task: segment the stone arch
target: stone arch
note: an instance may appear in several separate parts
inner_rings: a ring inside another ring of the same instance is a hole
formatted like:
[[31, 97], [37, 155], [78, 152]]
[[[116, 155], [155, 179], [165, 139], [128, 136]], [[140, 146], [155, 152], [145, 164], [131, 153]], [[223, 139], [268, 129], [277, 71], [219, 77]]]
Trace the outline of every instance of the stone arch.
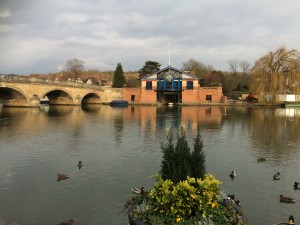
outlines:
[[[0, 86], [0, 101], [3, 106], [21, 106], [26, 107], [31, 106], [31, 100], [29, 96], [22, 90], [14, 86], [10, 85], [4, 85]], [[12, 90], [13, 92], [9, 91]], [[12, 98], [15, 97], [17, 98]]]
[[40, 97], [40, 98], [44, 98], [47, 96], [49, 100], [49, 104], [52, 105], [74, 105], [74, 98], [71, 93], [63, 89], [55, 88], [45, 91]]
[[101, 95], [100, 97], [97, 93], [91, 92], [83, 96], [82, 101], [81, 99], [81, 104], [100, 104], [101, 102]]

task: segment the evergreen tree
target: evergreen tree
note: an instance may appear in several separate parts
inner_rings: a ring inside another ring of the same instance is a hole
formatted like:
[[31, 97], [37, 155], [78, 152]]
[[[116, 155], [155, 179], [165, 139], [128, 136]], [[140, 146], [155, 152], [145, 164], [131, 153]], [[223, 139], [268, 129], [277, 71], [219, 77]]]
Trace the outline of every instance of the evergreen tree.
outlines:
[[200, 131], [198, 130], [196, 137], [195, 139], [194, 137], [194, 150], [191, 155], [191, 177], [200, 178], [204, 178], [205, 172], [206, 172], [205, 163], [205, 155], [203, 151], [203, 142], [200, 135]]
[[189, 147], [186, 138], [186, 134], [181, 127], [181, 132], [177, 134], [177, 142], [174, 148], [173, 139], [173, 133], [171, 130], [166, 136], [166, 142], [164, 145], [162, 142], [161, 146], [163, 153], [163, 158], [161, 168], [162, 179], [169, 179], [176, 183], [180, 182], [180, 180], [185, 180], [187, 176], [198, 178], [203, 178], [205, 173], [205, 155], [203, 151], [203, 143], [201, 138], [199, 130], [195, 139], [194, 137], [194, 150], [192, 153]]
[[114, 72], [114, 79], [112, 87], [117, 88], [122, 88], [124, 86], [125, 82], [125, 78], [121, 63], [118, 63], [118, 64], [115, 71]]
[[188, 145], [188, 143], [186, 139], [186, 134], [183, 129], [182, 127], [181, 130], [180, 134], [177, 134], [177, 143], [175, 149], [175, 163], [176, 167], [175, 169], [176, 175], [173, 179], [174, 182], [177, 183], [181, 180], [185, 180], [188, 174], [189, 176], [190, 172], [190, 160], [191, 154], [190, 149]]
[[166, 137], [166, 143], [161, 143], [161, 148], [163, 152], [163, 157], [161, 169], [162, 177], [162, 179], [166, 180], [167, 179], [173, 179], [175, 170], [175, 151], [173, 143], [173, 133], [171, 129], [167, 134]]
[[160, 66], [161, 66], [158, 62], [152, 61], [147, 61], [143, 67], [138, 71], [139, 73], [139, 79], [140, 79], [147, 75], [155, 72], [160, 70]]

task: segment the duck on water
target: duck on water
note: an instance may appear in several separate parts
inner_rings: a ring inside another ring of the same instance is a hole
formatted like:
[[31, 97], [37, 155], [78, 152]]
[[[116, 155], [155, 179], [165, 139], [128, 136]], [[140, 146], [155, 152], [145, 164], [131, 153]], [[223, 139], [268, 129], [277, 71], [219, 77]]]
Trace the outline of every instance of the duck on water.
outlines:
[[293, 215], [290, 215], [288, 219], [289, 221], [290, 222], [286, 222], [275, 224], [273, 225], [295, 225], [294, 220], [294, 219]]
[[293, 198], [281, 195], [279, 196], [280, 198], [280, 202], [285, 203], [295, 203], [296, 202], [294, 198], [293, 200]]
[[230, 176], [232, 180], [235, 178], [237, 174], [236, 175], [236, 171], [232, 171], [229, 176]]
[[280, 172], [278, 172], [273, 176], [273, 180], [280, 180]]
[[70, 174], [57, 174], [57, 181], [69, 179], [67, 178], [70, 178]]
[[81, 169], [82, 165], [83, 167], [83, 162], [81, 161], [79, 161], [78, 164], [77, 164], [79, 169]]
[[142, 188], [132, 188], [132, 193], [137, 194], [143, 194], [144, 192], [144, 187], [140, 187]]
[[294, 189], [296, 190], [300, 190], [300, 183], [298, 182], [294, 182]]

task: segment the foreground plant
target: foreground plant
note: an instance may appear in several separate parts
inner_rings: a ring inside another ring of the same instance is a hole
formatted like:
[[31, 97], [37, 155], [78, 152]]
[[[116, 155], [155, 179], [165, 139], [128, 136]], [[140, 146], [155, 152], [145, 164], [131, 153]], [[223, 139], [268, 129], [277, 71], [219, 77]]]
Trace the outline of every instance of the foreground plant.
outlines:
[[156, 182], [151, 190], [133, 198], [127, 201], [123, 210], [136, 220], [141, 221], [148, 225], [171, 225], [175, 224], [190, 225], [212, 225], [216, 224], [229, 225], [238, 225], [243, 223], [236, 210], [231, 204], [223, 203], [219, 185], [222, 183], [212, 175], [205, 173], [205, 155], [203, 151], [203, 145], [200, 134], [198, 129], [196, 138], [194, 140], [194, 149], [192, 152], [188, 145], [185, 132], [181, 128], [181, 132], [177, 134], [177, 143], [173, 145], [173, 133], [171, 130], [167, 135], [166, 142], [161, 144], [163, 155], [162, 165], [160, 173], [155, 175]]
[[151, 190], [143, 196], [137, 196], [138, 202], [135, 208], [130, 213], [138, 220], [142, 221], [146, 224], [164, 225], [181, 224], [185, 225], [200, 224], [222, 224], [226, 225], [237, 224], [243, 224], [232, 205], [225, 205], [221, 204], [220, 197], [221, 192], [219, 186], [222, 183], [210, 174], [206, 174], [204, 179], [187, 177], [187, 179], [176, 184], [169, 180], [162, 180], [161, 176], [157, 175], [155, 176], [156, 182]]

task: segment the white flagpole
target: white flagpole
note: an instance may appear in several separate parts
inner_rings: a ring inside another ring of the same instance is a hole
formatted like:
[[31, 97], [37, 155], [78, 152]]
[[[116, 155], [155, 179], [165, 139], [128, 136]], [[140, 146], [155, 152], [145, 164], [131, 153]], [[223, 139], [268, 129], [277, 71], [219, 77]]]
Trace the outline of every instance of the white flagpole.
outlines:
[[169, 67], [171, 63], [170, 62], [170, 40], [169, 43]]

